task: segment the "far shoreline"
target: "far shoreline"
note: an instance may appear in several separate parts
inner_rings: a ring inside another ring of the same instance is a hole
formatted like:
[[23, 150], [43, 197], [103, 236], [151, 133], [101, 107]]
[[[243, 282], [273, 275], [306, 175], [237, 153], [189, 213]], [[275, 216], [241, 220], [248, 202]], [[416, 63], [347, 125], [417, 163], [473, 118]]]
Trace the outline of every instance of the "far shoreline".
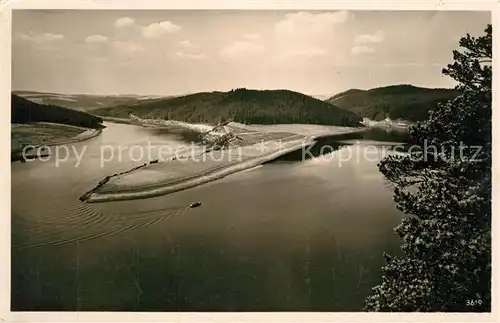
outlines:
[[[42, 147], [51, 147], [68, 144], [75, 143], [88, 140], [96, 137], [101, 134], [103, 129], [105, 129], [104, 125], [100, 128], [88, 128], [84, 131], [71, 137], [59, 139], [54, 139], [49, 141], [45, 143], [41, 143], [32, 145], [26, 145], [30, 147], [29, 151], [34, 151], [36, 154], [28, 156], [31, 159], [35, 159], [39, 157], [44, 157], [48, 156], [47, 152], [39, 156], [37, 151]], [[11, 141], [11, 162], [22, 161], [23, 159], [22, 153], [23, 149], [12, 150], [12, 139]], [[62, 124], [44, 122], [40, 122], [32, 125], [32, 126], [41, 125], [47, 125], [61, 127], [61, 128], [65, 127], [69, 128], [74, 126]], [[30, 126], [30, 124], [21, 124], [26, 126]], [[21, 125], [20, 123], [15, 125]]]
[[[119, 201], [150, 198], [165, 195], [199, 186], [225, 177], [240, 172], [265, 164], [284, 155], [301, 149], [305, 146], [311, 145], [317, 140], [321, 138], [334, 137], [367, 131], [371, 128], [364, 127], [338, 127], [343, 129], [336, 133], [329, 133], [310, 135], [303, 134], [303, 138], [295, 141], [287, 149], [275, 151], [267, 154], [246, 159], [242, 162], [222, 165], [213, 170], [203, 171], [198, 174], [161, 183], [148, 183], [147, 181], [138, 185], [120, 190], [106, 190], [103, 192], [99, 192], [110, 180], [138, 171], [152, 164], [151, 161], [137, 166], [127, 171], [117, 174], [109, 175], [105, 177], [93, 188], [83, 194], [79, 199], [88, 203], [95, 203], [113, 201]], [[102, 119], [106, 121], [114, 121]]]

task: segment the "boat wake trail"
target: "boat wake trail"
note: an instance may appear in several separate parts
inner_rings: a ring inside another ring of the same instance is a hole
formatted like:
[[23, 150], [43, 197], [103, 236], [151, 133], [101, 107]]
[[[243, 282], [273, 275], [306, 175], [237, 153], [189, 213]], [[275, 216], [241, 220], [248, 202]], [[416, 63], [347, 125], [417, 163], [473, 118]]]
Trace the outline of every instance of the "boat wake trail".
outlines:
[[[37, 228], [29, 230], [29, 225], [24, 223], [24, 227], [29, 231], [29, 241], [13, 244], [12, 248], [19, 249], [25, 249], [46, 246], [52, 246], [89, 241], [101, 238], [106, 238], [118, 234], [145, 227], [155, 224], [159, 222], [183, 215], [190, 206], [181, 206], [183, 207], [160, 208], [134, 212], [129, 212], [105, 214], [98, 212], [86, 212], [93, 215], [90, 217], [80, 217], [80, 221], [75, 221], [75, 217], [70, 217], [70, 221], [64, 222], [59, 226], [54, 226], [57, 221], [37, 221], [32, 224]], [[74, 232], [83, 232], [78, 236], [74, 236]], [[56, 229], [63, 228], [63, 233]], [[65, 221], [61, 218], [60, 221]]]

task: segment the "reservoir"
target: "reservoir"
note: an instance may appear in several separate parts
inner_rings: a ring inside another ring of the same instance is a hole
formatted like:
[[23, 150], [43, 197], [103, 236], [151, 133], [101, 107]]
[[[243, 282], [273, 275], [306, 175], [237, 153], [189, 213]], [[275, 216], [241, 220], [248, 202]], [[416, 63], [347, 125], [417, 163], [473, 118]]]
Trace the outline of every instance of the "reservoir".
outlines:
[[[133, 125], [108, 123], [100, 136], [68, 146], [83, 155], [79, 166], [74, 155], [56, 164], [54, 160], [12, 163], [12, 311], [360, 311], [371, 288], [379, 283], [384, 253], [399, 254], [400, 241], [392, 229], [401, 222], [402, 215], [395, 207], [390, 186], [378, 171], [377, 163], [384, 152], [383, 141], [401, 141], [386, 134], [354, 134], [355, 138], [324, 138], [321, 142], [333, 149], [313, 152], [304, 160], [293, 154], [251, 169], [197, 187], [167, 195], [147, 199], [90, 204], [80, 201], [79, 197], [107, 175], [124, 171], [148, 161], [150, 156], [131, 156], [127, 152], [102, 164], [101, 151], [104, 146], [115, 153], [124, 145], [144, 146], [150, 143], [176, 148], [187, 144], [180, 135], [164, 133]], [[190, 208], [191, 203], [202, 202], [200, 207]], [[372, 158], [365, 158], [368, 149]]]

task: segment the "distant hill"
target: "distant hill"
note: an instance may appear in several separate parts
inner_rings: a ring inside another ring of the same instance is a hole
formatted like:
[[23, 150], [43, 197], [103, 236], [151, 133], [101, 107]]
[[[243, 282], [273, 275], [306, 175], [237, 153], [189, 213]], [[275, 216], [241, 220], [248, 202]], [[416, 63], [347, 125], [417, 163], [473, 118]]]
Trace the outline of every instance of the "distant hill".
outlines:
[[452, 89], [435, 89], [418, 87], [410, 85], [392, 85], [394, 86], [381, 87], [368, 90], [353, 89], [337, 94], [326, 101], [343, 109], [356, 113], [362, 117], [366, 117], [375, 120], [382, 120], [388, 116], [392, 119], [403, 119], [413, 121], [427, 120], [428, 116], [428, 111], [436, 107], [438, 103], [443, 102], [456, 97], [459, 93]]
[[266, 124], [302, 123], [347, 126], [359, 126], [360, 117], [351, 112], [342, 110], [335, 106], [325, 102], [303, 94], [287, 90], [261, 90], [238, 89], [227, 92], [203, 92], [154, 102], [135, 105], [127, 105], [93, 110], [92, 113], [96, 115], [127, 118], [131, 113], [142, 118], [155, 118], [170, 119], [194, 123], [214, 123], [224, 120], [231, 119], [239, 123]]
[[128, 94], [124, 95], [100, 95], [78, 94], [65, 94], [44, 92], [28, 91], [13, 91], [14, 94], [39, 104], [55, 105], [82, 111], [88, 111], [99, 108], [120, 105], [136, 104], [148, 102], [152, 102], [159, 99], [169, 98], [169, 96], [144, 96]]
[[57, 106], [38, 104], [29, 100], [25, 99], [14, 94], [11, 94], [11, 123], [22, 123], [45, 122], [57, 123], [77, 126], [89, 128], [102, 128], [102, 119], [100, 118], [83, 112]]

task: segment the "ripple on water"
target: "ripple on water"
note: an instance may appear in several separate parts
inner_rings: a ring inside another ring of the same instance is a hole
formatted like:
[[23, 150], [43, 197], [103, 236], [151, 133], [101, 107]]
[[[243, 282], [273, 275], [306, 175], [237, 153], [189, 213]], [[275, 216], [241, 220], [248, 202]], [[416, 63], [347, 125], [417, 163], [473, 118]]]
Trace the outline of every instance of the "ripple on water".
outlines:
[[[13, 247], [18, 249], [25, 248], [30, 248], [51, 245], [57, 245], [70, 243], [78, 241], [81, 242], [105, 237], [148, 226], [163, 220], [167, 220], [174, 216], [178, 215], [186, 208], [156, 209], [130, 213], [112, 213], [106, 214], [89, 210], [75, 210], [68, 223], [64, 221], [55, 226], [54, 222], [46, 221], [45, 222], [37, 221], [33, 223], [24, 223], [23, 227], [20, 231], [26, 231], [20, 236], [23, 238], [13, 239]], [[130, 214], [142, 214], [142, 216], [127, 216]]]
[[[56, 245], [80, 241], [86, 241], [104, 237], [147, 226], [176, 215], [186, 207], [156, 208], [129, 212], [122, 212], [116, 208], [106, 209], [98, 211], [89, 204], [84, 203], [73, 197], [62, 196], [60, 191], [32, 187], [30, 191], [37, 194], [28, 194], [30, 203], [16, 203], [16, 209], [13, 215], [12, 228], [12, 248], [27, 248], [50, 245]], [[67, 193], [73, 195], [72, 191]]]

